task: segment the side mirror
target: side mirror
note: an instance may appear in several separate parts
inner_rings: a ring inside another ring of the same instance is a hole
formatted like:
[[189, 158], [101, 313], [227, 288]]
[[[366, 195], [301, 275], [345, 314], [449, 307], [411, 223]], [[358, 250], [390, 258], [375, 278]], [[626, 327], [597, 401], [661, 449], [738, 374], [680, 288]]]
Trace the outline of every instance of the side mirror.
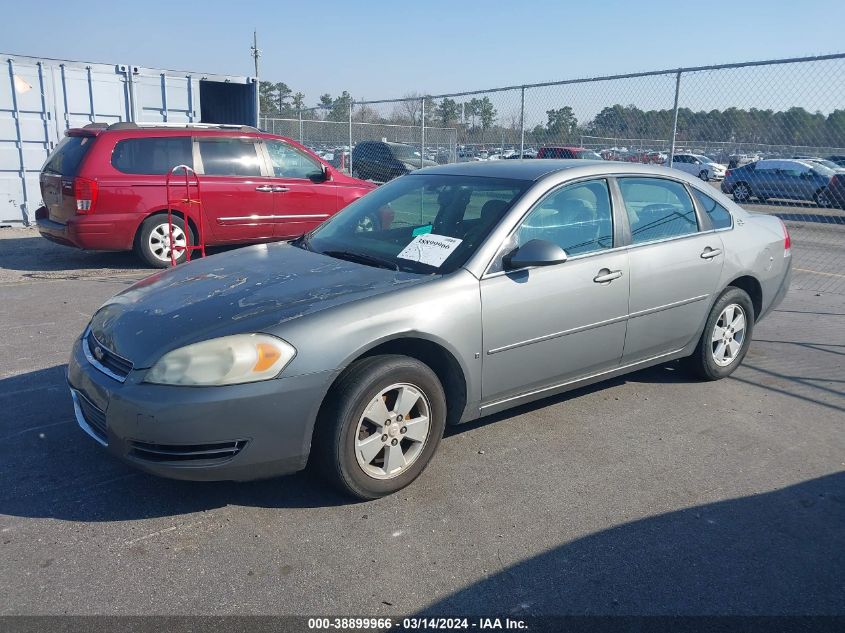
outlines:
[[331, 168], [325, 165], [321, 165], [320, 171], [310, 176], [309, 178], [312, 182], [317, 183], [327, 182], [332, 180], [332, 175]]
[[565, 262], [568, 258], [566, 252], [558, 245], [546, 240], [538, 239], [532, 239], [504, 258], [504, 262], [506, 270], [514, 270], [534, 266], [546, 266], [553, 265]]

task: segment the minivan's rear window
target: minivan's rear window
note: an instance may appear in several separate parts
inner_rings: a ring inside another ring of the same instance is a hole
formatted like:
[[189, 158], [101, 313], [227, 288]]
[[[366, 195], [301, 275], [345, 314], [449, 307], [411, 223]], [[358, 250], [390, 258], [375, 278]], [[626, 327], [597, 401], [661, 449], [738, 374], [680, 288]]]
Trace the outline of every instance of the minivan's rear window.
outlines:
[[126, 139], [117, 142], [112, 154], [112, 164], [117, 170], [127, 174], [156, 175], [165, 174], [178, 165], [187, 165], [193, 169], [192, 142], [190, 137], [151, 137]]
[[42, 171], [70, 178], [75, 176], [84, 157], [93, 144], [95, 137], [91, 136], [68, 136], [63, 139], [49, 157], [44, 166]]

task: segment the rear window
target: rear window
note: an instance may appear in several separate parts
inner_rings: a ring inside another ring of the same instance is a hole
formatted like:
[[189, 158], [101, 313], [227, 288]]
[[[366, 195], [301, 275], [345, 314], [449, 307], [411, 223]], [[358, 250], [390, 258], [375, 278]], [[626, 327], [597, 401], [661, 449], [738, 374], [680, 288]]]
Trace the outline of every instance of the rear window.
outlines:
[[260, 163], [255, 144], [251, 139], [229, 138], [202, 138], [199, 143], [200, 153], [203, 165], [204, 174], [218, 176], [229, 176], [256, 177], [261, 175]]
[[154, 175], [167, 174], [173, 167], [183, 164], [193, 168], [191, 137], [184, 137], [153, 137], [135, 138], [118, 141], [112, 154], [112, 165], [119, 171], [129, 174]]
[[709, 196], [693, 188], [694, 195], [701, 206], [709, 216], [713, 225], [714, 229], [730, 228], [732, 224], [732, 218], [728, 210]]
[[66, 136], [59, 144], [46, 162], [42, 170], [47, 173], [58, 174], [64, 177], [73, 177], [77, 174], [80, 165], [84, 157], [93, 144], [95, 137], [91, 136]]

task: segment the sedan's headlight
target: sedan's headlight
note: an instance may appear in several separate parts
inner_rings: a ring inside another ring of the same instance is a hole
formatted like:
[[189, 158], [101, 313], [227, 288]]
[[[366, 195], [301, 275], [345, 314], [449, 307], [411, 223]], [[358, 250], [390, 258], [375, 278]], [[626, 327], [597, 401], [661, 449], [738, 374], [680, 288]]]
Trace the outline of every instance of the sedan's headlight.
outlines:
[[182, 347], [167, 353], [150, 369], [145, 378], [145, 382], [160, 384], [202, 386], [238, 384], [274, 378], [295, 357], [296, 351], [288, 342], [266, 334], [244, 334], [218, 338]]

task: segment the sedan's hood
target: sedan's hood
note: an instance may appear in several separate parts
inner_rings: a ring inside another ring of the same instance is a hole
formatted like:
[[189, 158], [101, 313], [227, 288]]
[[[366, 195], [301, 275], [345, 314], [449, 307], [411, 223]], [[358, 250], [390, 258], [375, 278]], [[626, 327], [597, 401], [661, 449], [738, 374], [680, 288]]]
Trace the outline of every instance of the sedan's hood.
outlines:
[[96, 312], [91, 322], [92, 331], [99, 341], [119, 355], [131, 360], [136, 368], [147, 368], [167, 351], [198, 341], [238, 333], [265, 331], [282, 322], [345, 303], [386, 292], [398, 286], [423, 282], [431, 277], [387, 270], [331, 258], [283, 243], [249, 247], [206, 258], [159, 273], [140, 281], [111, 299]]

